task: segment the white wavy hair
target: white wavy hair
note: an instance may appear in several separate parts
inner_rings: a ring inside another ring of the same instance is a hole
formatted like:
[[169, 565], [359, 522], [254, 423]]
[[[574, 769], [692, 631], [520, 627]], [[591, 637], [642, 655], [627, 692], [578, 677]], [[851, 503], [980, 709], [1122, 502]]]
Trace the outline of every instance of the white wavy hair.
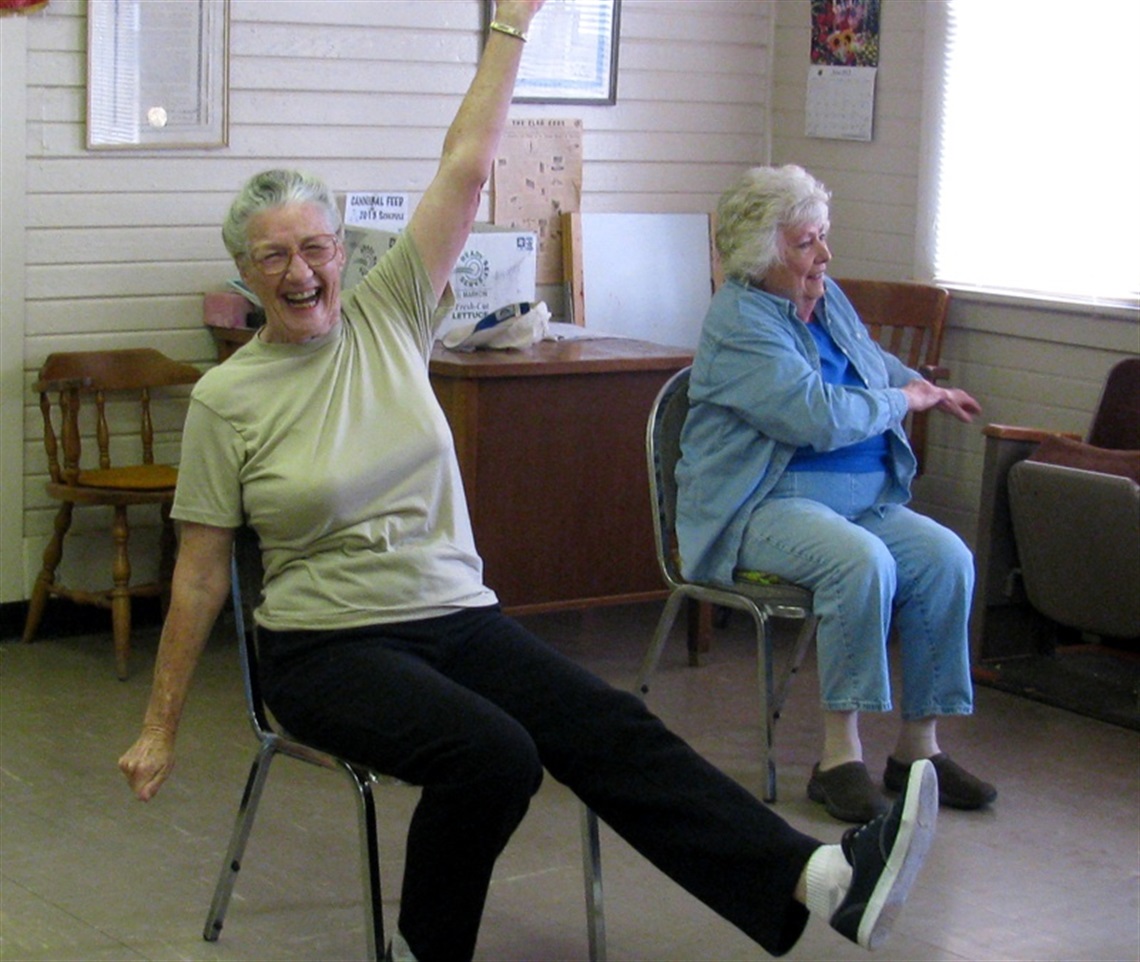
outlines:
[[233, 201], [222, 227], [223, 241], [227, 250], [236, 261], [248, 254], [248, 223], [255, 215], [265, 210], [293, 203], [312, 203], [323, 209], [331, 232], [337, 235], [341, 233], [342, 219], [331, 190], [324, 181], [314, 176], [296, 170], [274, 169], [256, 174], [245, 183]]
[[823, 184], [798, 165], [752, 167], [720, 199], [717, 209], [716, 244], [725, 276], [743, 283], [758, 283], [781, 258], [780, 235], [781, 228], [828, 222], [830, 193]]

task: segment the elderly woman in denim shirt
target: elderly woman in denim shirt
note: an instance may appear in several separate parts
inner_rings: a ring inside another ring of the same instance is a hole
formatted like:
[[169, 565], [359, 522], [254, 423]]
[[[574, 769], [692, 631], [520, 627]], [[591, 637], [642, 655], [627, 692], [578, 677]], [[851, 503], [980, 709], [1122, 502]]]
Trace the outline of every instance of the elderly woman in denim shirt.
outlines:
[[973, 705], [966, 632], [974, 569], [969, 550], [953, 532], [906, 507], [917, 464], [901, 424], [908, 412], [938, 408], [968, 423], [981, 407], [967, 392], [929, 383], [874, 342], [840, 288], [827, 276], [830, 193], [804, 169], [792, 166], [752, 169], [722, 197], [718, 210], [717, 245], [728, 281], [713, 299], [702, 330], [689, 384], [691, 405], [682, 433], [677, 528], [684, 574], [693, 580], [731, 583], [736, 569], [762, 570], [813, 590], [825, 737], [807, 792], [839, 820], [869, 821], [887, 806], [867, 772], [858, 731], [859, 712], [892, 710], [886, 641], [893, 621], [900, 644], [903, 682], [901, 730], [882, 779], [888, 791], [900, 788], [913, 761], [929, 757], [938, 771], [942, 805], [977, 809], [996, 798], [996, 788], [966, 771], [940, 750], [936, 730], [937, 716], [970, 714]]

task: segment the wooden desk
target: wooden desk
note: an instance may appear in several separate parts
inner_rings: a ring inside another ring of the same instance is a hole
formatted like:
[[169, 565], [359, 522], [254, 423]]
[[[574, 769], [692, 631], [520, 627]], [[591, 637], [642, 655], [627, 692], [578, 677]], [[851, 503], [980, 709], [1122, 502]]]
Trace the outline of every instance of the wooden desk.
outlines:
[[435, 346], [430, 365], [431, 381], [453, 431], [478, 548], [485, 563], [485, 578], [508, 610], [523, 613], [663, 598], [664, 586], [656, 563], [645, 455], [645, 431], [649, 410], [663, 382], [693, 359], [687, 351], [643, 342], [617, 339], [573, 342], [543, 342], [525, 351], [458, 353]]
[[[429, 366], [432, 384], [453, 432], [477, 545], [485, 564], [485, 578], [509, 611], [519, 614], [661, 598], [666, 594], [656, 562], [645, 455], [645, 428], [651, 404], [667, 378], [693, 360], [689, 351], [632, 340], [608, 339], [570, 342], [544, 342], [524, 351], [451, 352], [436, 344]], [[212, 328], [222, 361], [253, 332]]]

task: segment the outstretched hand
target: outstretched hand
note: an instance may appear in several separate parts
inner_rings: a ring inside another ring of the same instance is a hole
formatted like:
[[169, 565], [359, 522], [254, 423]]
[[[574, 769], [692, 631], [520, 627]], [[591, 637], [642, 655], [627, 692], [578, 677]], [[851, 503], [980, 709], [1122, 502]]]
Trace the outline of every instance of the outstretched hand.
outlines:
[[973, 417], [981, 413], [981, 405], [965, 391], [955, 388], [944, 389], [945, 397], [936, 405], [937, 409], [947, 412], [959, 420], [968, 423], [972, 422]]
[[908, 383], [901, 389], [907, 398], [909, 411], [922, 411], [935, 408], [950, 414], [959, 420], [968, 423], [972, 421], [974, 416], [981, 413], [981, 405], [965, 391], [955, 388], [944, 388], [920, 378]]
[[174, 751], [173, 738], [164, 730], [153, 728], [146, 728], [131, 747], [119, 760], [119, 766], [135, 795], [142, 801], [150, 801], [174, 769]]

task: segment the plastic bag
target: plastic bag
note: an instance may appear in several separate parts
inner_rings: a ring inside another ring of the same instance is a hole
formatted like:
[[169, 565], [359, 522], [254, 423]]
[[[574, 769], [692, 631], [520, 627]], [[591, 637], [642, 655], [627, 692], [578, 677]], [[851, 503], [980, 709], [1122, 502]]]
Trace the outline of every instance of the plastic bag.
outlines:
[[486, 316], [476, 323], [455, 328], [445, 334], [442, 340], [445, 347], [458, 351], [471, 351], [483, 349], [519, 349], [529, 347], [545, 338], [549, 331], [550, 313], [544, 301], [533, 305], [523, 302], [506, 306]]

